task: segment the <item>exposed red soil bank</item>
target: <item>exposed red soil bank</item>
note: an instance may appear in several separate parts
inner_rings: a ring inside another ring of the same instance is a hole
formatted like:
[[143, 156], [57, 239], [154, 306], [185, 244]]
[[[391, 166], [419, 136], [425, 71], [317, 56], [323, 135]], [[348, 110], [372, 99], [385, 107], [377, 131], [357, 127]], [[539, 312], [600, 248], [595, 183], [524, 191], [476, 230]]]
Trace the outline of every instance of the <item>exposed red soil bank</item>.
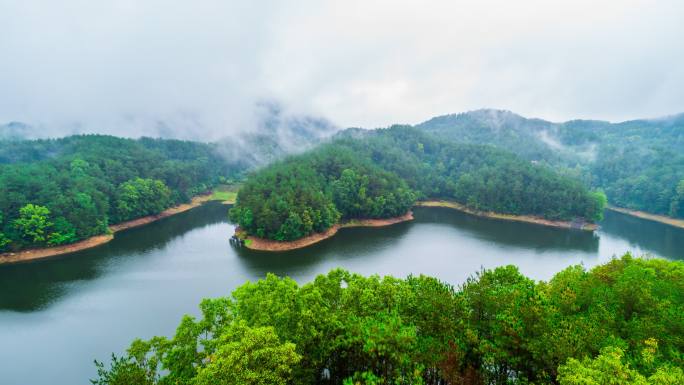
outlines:
[[610, 206], [609, 205], [608, 209], [614, 211], [633, 216], [648, 220], [654, 221], [681, 228], [684, 228], [684, 220], [661, 215], [653, 214], [640, 211]]
[[341, 228], [360, 227], [380, 227], [387, 226], [402, 222], [413, 220], [413, 213], [410, 211], [402, 216], [398, 217], [383, 219], [358, 219], [335, 225], [322, 233], [315, 233], [305, 237], [292, 241], [277, 241], [251, 236], [247, 236], [238, 229], [236, 233], [240, 236], [245, 239], [245, 246], [253, 250], [268, 251], [284, 251], [297, 249], [306, 247], [334, 236]]
[[[56, 256], [75, 252], [95, 247], [106, 243], [110, 241], [114, 238], [114, 233], [128, 229], [145, 225], [156, 221], [191, 209], [199, 206], [210, 200], [213, 197], [209, 194], [194, 197], [190, 203], [179, 205], [165, 210], [159, 214], [143, 217], [109, 226], [110, 234], [99, 235], [71, 244], [45, 248], [30, 249], [24, 250], [14, 253], [4, 253], [0, 254], [0, 264], [23, 262]], [[226, 201], [222, 204], [230, 204], [235, 203], [230, 201]]]
[[530, 223], [553, 227], [577, 229], [588, 231], [595, 231], [598, 227], [596, 224], [584, 222], [556, 221], [546, 219], [527, 215], [517, 215], [503, 214], [492, 212], [487, 212], [474, 210], [456, 202], [436, 200], [429, 201], [416, 202], [416, 206], [431, 207], [443, 207], [450, 208], [470, 214], [482, 217], [497, 219]]

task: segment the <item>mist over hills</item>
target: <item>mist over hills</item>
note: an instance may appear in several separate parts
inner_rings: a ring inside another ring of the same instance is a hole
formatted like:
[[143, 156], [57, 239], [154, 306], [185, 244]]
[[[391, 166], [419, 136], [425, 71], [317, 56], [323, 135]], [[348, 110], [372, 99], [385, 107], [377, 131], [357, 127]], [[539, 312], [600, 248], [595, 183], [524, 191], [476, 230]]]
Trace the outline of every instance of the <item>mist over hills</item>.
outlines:
[[282, 108], [278, 104], [271, 103], [262, 105], [263, 112], [260, 116], [257, 128], [244, 133], [228, 136], [218, 141], [218, 150], [229, 162], [242, 165], [247, 168], [264, 165], [286, 155], [302, 152], [331, 137], [339, 128], [325, 118], [307, 115], [290, 115], [284, 114]]
[[667, 147], [684, 146], [684, 113], [656, 119], [643, 119], [614, 123], [597, 120], [575, 120], [559, 123], [533, 118], [526, 118], [506, 110], [482, 109], [465, 113], [437, 116], [415, 126], [428, 132], [460, 142], [490, 144], [506, 148], [530, 160], [542, 160], [569, 164], [596, 160], [596, 146], [608, 140], [615, 141], [615, 145], [626, 145], [625, 141], [634, 142], [647, 139]]
[[[617, 206], [679, 217], [684, 216], [684, 113], [653, 119], [640, 119], [614, 123], [597, 120], [573, 120], [559, 123], [535, 118], [526, 118], [507, 110], [481, 109], [462, 113], [437, 116], [413, 127], [440, 138], [457, 142], [490, 145], [504, 149], [530, 161], [544, 163], [567, 175], [582, 179], [587, 186], [604, 189], [611, 203]], [[264, 165], [290, 154], [299, 153], [332, 138], [343, 137], [361, 137], [371, 130], [356, 128], [341, 129], [327, 119], [315, 116], [286, 113], [279, 103], [263, 103], [258, 106], [258, 116], [255, 126], [238, 133], [232, 133], [215, 142], [214, 150], [228, 161], [232, 168], [248, 170]], [[23, 123], [13, 122], [0, 127], [0, 158], [0, 162], [9, 163], [22, 160], [28, 152], [34, 155], [50, 147], [50, 140], [15, 142], [36, 135], [32, 126]], [[44, 156], [50, 156], [59, 150], [45, 152]]]
[[[213, 142], [215, 151], [226, 159], [232, 168], [249, 169], [263, 165], [286, 155], [304, 151], [332, 136], [339, 128], [325, 118], [309, 115], [288, 113], [280, 104], [273, 102], [264, 102], [257, 106], [253, 126], [245, 127], [240, 131], [227, 134], [217, 140], [207, 140], [201, 132], [179, 135], [178, 132], [186, 132], [189, 128], [157, 124], [155, 138], [176, 139], [190, 137], [192, 141]], [[22, 122], [11, 122], [0, 126], [0, 163], [10, 163], [31, 161], [55, 157], [79, 151], [79, 141], [64, 140], [74, 136], [70, 135], [60, 138], [47, 138], [41, 129]], [[101, 135], [93, 133], [81, 133], [80, 135]]]
[[[605, 190], [611, 204], [622, 207], [678, 217], [684, 217], [684, 113], [653, 119], [641, 119], [615, 123], [597, 120], [573, 120], [559, 123], [538, 119], [529, 119], [506, 110], [482, 109], [463, 113], [439, 116], [413, 126], [435, 136], [457, 142], [490, 145], [504, 149], [530, 161], [548, 164], [562, 173], [582, 179], [585, 184], [593, 188]], [[354, 128], [346, 130], [338, 135], [356, 137], [364, 135], [363, 129]]]
[[427, 132], [458, 142], [489, 144], [509, 150], [528, 160], [547, 163], [563, 172], [571, 174], [584, 180], [587, 185], [605, 190], [612, 205], [678, 217], [684, 217], [684, 113], [655, 119], [640, 119], [616, 123], [594, 120], [574, 120], [558, 124], [540, 119], [528, 119], [508, 111], [486, 109], [459, 114], [436, 117], [418, 125]]
[[31, 127], [23, 123], [19, 122], [8, 122], [10, 123], [0, 125], [0, 140], [22, 140], [31, 138]]
[[[596, 160], [596, 146], [607, 139], [616, 140], [616, 145], [624, 145], [645, 139], [666, 147], [684, 148], [684, 113], [652, 119], [640, 119], [614, 123], [598, 120], [572, 120], [558, 123], [536, 118], [527, 118], [507, 110], [489, 109], [481, 109], [466, 112], [436, 116], [413, 126], [427, 132], [456, 142], [486, 144], [502, 147], [527, 159], [572, 165], [576, 163]], [[191, 140], [208, 142], [213, 141], [219, 144], [223, 155], [232, 160], [241, 161], [248, 165], [261, 165], [285, 155], [302, 151], [335, 135], [363, 135], [364, 128], [348, 128], [343, 130], [325, 118], [311, 115], [286, 113], [282, 105], [275, 102], [258, 103], [254, 125], [237, 132], [224, 135], [219, 140], [205, 140], [200, 131], [189, 135]], [[40, 128], [21, 122], [10, 122], [0, 126], [0, 140], [18, 140], [47, 138]], [[160, 122], [155, 129], [156, 135], [140, 135], [164, 138], [176, 138], [175, 132], [183, 131], [184, 127], [176, 127]]]

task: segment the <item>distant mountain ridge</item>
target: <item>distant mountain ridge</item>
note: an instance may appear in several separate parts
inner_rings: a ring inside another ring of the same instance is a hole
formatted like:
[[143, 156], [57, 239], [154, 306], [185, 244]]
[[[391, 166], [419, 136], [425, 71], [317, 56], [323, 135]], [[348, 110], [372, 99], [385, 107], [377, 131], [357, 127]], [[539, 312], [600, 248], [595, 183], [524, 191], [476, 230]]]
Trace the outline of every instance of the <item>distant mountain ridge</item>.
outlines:
[[[684, 132], [684, 113], [653, 119], [638, 119], [615, 123], [598, 120], [585, 120], [579, 119], [558, 123], [536, 118], [526, 118], [507, 110], [481, 109], [462, 113], [437, 116], [415, 126], [433, 133], [451, 136], [453, 140], [462, 141], [478, 141], [487, 142], [491, 144], [502, 143], [507, 139], [512, 137], [529, 138], [534, 142], [545, 141], [537, 136], [541, 133], [546, 132], [561, 145], [568, 146], [577, 146], [598, 141], [602, 135], [621, 136], [628, 136], [636, 133], [643, 134], [642, 130], [646, 129], [655, 130], [657, 134], [666, 134], [668, 141], [674, 133], [675, 139], [679, 139]], [[507, 141], [506, 145], [514, 144]]]
[[[436, 137], [460, 143], [490, 145], [513, 153], [529, 161], [547, 164], [564, 174], [579, 178], [589, 187], [604, 190], [612, 205], [680, 218], [684, 217], [684, 113], [653, 119], [638, 119], [615, 123], [598, 120], [572, 120], [564, 122], [555, 122], [534, 118], [527, 118], [507, 110], [482, 109], [468, 112], [438, 116], [413, 126]], [[340, 132], [335, 136], [356, 138], [367, 135], [369, 131], [358, 128], [350, 128]]]
[[[506, 110], [482, 109], [462, 113], [437, 116], [413, 127], [440, 138], [456, 142], [492, 145], [513, 153], [527, 160], [546, 164], [565, 174], [582, 179], [587, 186], [605, 190], [612, 205], [677, 217], [684, 217], [684, 113], [653, 119], [639, 119], [616, 123], [597, 120], [572, 120], [560, 123], [522, 116]], [[278, 103], [264, 103], [255, 129], [230, 135], [218, 141], [215, 150], [228, 160], [230, 168], [248, 170], [260, 167], [291, 154], [302, 152], [334, 137], [363, 137], [371, 131], [357, 128], [342, 130], [326, 119], [307, 115], [287, 114]], [[15, 122], [0, 126], [0, 162], [20, 161], [30, 151], [33, 159], [51, 156], [49, 140], [20, 141], [31, 136], [31, 126]]]
[[[327, 119], [316, 116], [286, 112], [278, 102], [263, 102], [257, 105], [256, 112], [255, 127], [249, 127], [225, 136], [215, 142], [215, 150], [228, 161], [232, 168], [250, 169], [264, 165], [287, 155], [302, 152], [332, 136], [339, 128]], [[11, 122], [0, 126], [0, 163], [9, 163], [47, 158], [54, 156], [52, 147], [59, 147], [60, 152], [66, 151], [57, 142], [85, 135], [100, 135], [98, 134], [82, 134], [70, 135], [60, 138], [47, 138], [37, 132], [38, 128], [19, 122]], [[159, 137], [173, 139], [174, 135], [164, 135], [165, 131], [171, 133], [176, 129], [160, 123]], [[201, 136], [191, 140], [202, 141]], [[26, 152], [36, 152], [27, 157]], [[8, 141], [15, 142], [8, 145]]]
[[531, 160], [550, 159], [557, 163], [563, 160], [563, 155], [555, 153], [553, 149], [544, 141], [542, 133], [554, 130], [554, 124], [540, 119], [528, 119], [509, 111], [502, 110], [482, 109], [463, 113], [446, 115], [432, 118], [415, 126], [415, 127], [437, 136], [458, 142], [485, 144], [489, 144], [508, 149], [513, 145], [513, 151], [524, 158]]
[[508, 111], [484, 109], [457, 114], [439, 116], [414, 126], [436, 136], [458, 142], [485, 144], [503, 148], [531, 161], [544, 162], [565, 172], [574, 174], [582, 178], [588, 185], [605, 190], [612, 204], [623, 207], [684, 218], [684, 113], [653, 119], [639, 119], [616, 123], [596, 120], [574, 120], [556, 123], [540, 119], [529, 119]]

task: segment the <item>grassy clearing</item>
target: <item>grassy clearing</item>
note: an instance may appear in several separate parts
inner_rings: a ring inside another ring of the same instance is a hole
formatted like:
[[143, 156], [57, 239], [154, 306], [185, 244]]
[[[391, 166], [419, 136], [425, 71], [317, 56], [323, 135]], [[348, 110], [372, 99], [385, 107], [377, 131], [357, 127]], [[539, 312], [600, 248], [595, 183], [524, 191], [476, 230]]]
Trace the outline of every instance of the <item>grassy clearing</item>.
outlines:
[[213, 190], [212, 194], [209, 199], [211, 200], [222, 201], [228, 203], [235, 203], [239, 186], [235, 185], [219, 185]]

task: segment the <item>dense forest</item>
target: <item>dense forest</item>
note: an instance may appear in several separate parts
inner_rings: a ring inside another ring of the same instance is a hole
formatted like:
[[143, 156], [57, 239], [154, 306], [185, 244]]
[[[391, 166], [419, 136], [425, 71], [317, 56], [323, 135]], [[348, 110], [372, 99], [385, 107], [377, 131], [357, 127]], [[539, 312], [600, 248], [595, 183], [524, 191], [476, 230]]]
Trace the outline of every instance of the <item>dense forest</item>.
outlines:
[[230, 215], [247, 233], [276, 240], [292, 240], [327, 229], [341, 219], [368, 218], [386, 218], [403, 214], [419, 199], [446, 199], [456, 201], [476, 210], [513, 214], [524, 214], [559, 220], [572, 220], [578, 218], [590, 221], [600, 220], [606, 196], [599, 192], [588, 192], [578, 180], [558, 175], [546, 166], [523, 160], [509, 153], [487, 146], [457, 144], [437, 139], [411, 127], [395, 126], [388, 129], [370, 131], [350, 130], [338, 135], [337, 139], [304, 154], [292, 157], [258, 171], [247, 180], [238, 194], [237, 202]]
[[545, 163], [564, 173], [581, 177], [589, 187], [604, 189], [610, 203], [617, 206], [670, 216], [684, 218], [684, 114], [660, 119], [638, 120], [616, 123], [602, 121], [576, 120], [563, 123], [554, 123], [539, 119], [527, 119], [507, 111], [489, 110], [479, 110], [466, 113], [435, 117], [415, 127], [448, 140], [467, 143], [490, 144], [513, 152], [526, 159]]
[[195, 195], [206, 191], [219, 182], [224, 182], [235, 173], [217, 153], [213, 145], [185, 141], [142, 138], [137, 140], [95, 135], [85, 135], [48, 140], [18, 141], [0, 141], [0, 185], [2, 189], [0, 196], [0, 250], [16, 250], [27, 247], [51, 246], [69, 243], [108, 231], [109, 224], [157, 213], [171, 206], [188, 201]]
[[272, 276], [237, 288], [230, 297], [204, 300], [200, 305], [202, 318], [184, 317], [173, 338], [157, 337], [147, 341], [136, 340], [123, 357], [114, 356], [110, 367], [97, 362], [98, 378], [92, 382], [97, 385], [164, 384], [379, 384], [550, 384], [573, 385], [600, 384], [641, 384], [668, 385], [684, 383], [684, 263], [656, 259], [640, 259], [626, 255], [587, 271], [581, 266], [567, 267], [548, 282], [536, 282], [522, 275], [513, 265], [479, 272], [457, 288], [427, 276], [410, 276], [404, 279], [377, 276], [365, 277], [337, 269], [301, 286], [291, 279]]

